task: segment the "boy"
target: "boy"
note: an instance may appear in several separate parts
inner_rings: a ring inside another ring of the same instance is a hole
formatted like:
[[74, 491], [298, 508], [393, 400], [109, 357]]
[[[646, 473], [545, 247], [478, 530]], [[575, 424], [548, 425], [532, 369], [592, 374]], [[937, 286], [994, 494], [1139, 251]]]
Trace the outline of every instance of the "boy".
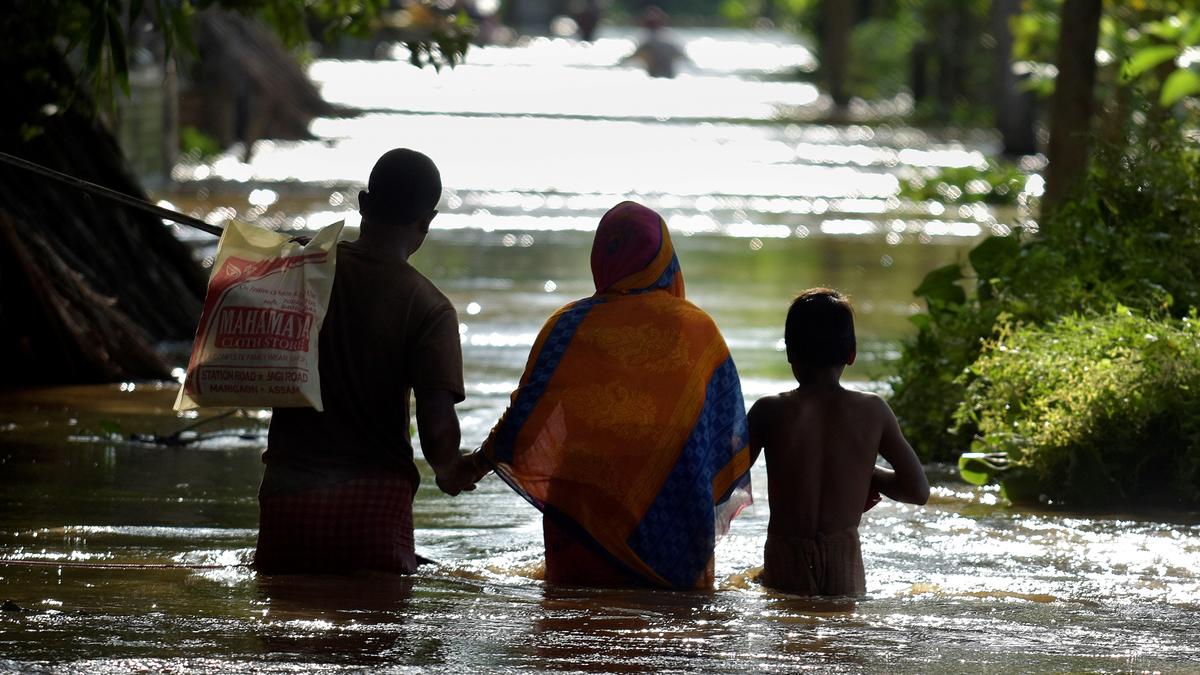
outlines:
[[[750, 449], [756, 459], [759, 450], [766, 450], [770, 515], [761, 581], [771, 588], [796, 594], [856, 596], [865, 593], [865, 579], [857, 528], [865, 505], [872, 506], [879, 492], [898, 501], [924, 505], [930, 489], [918, 458], [903, 436], [896, 419], [886, 402], [876, 395], [848, 390], [839, 385], [843, 369], [855, 361], [856, 349], [852, 309], [844, 296], [830, 289], [818, 288], [805, 291], [792, 303], [786, 319], [785, 340], [788, 358], [799, 388], [758, 400], [748, 416]], [[895, 470], [875, 466], [877, 454], [885, 458]]]

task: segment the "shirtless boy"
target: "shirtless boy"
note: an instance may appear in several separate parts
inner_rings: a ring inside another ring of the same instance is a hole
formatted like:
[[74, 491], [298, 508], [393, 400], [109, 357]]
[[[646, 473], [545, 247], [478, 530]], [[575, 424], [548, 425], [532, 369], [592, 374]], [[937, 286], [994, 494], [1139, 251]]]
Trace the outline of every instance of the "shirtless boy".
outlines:
[[[925, 504], [930, 488], [918, 458], [902, 434], [894, 414], [885, 401], [876, 395], [844, 389], [839, 382], [844, 368], [855, 361], [856, 349], [852, 309], [844, 296], [833, 290], [818, 288], [805, 291], [792, 304], [785, 323], [786, 352], [799, 388], [756, 401], [749, 414], [749, 440], [752, 453], [766, 450], [770, 515], [761, 581], [768, 587], [795, 594], [853, 596], [865, 594], [865, 578], [858, 533], [863, 508], [878, 492], [903, 503]], [[876, 467], [877, 454], [887, 460], [895, 469]]]

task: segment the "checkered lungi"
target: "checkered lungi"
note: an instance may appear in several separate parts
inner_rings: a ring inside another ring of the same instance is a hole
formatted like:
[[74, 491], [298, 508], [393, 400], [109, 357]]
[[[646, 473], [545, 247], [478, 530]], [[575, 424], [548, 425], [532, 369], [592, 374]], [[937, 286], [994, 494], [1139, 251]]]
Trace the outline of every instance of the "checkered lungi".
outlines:
[[393, 475], [358, 479], [293, 494], [260, 495], [260, 529], [254, 562], [257, 571], [267, 574], [305, 573], [337, 573], [361, 570], [378, 570], [410, 574], [416, 570], [412, 515], [413, 488], [403, 475]]

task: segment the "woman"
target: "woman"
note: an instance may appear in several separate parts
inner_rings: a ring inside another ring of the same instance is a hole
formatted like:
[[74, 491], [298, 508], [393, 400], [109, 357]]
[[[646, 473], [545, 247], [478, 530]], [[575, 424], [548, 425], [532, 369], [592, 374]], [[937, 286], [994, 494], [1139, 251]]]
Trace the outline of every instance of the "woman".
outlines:
[[544, 513], [547, 582], [592, 586], [652, 586], [677, 589], [712, 588], [714, 539], [749, 500], [749, 457], [744, 406], [737, 371], [717, 327], [705, 313], [684, 299], [683, 279], [665, 223], [652, 209], [625, 201], [604, 214], [590, 254], [596, 294], [564, 306], [549, 319], [536, 340], [512, 403], [483, 445], [482, 452], [503, 479]]

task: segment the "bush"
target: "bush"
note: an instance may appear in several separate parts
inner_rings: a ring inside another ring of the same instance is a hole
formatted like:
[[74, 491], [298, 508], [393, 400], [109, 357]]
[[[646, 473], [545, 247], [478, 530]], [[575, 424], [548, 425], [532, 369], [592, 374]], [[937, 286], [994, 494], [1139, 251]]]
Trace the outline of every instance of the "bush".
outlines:
[[[1200, 506], [1200, 326], [1195, 313], [1181, 320], [1144, 318], [1121, 306], [1114, 312], [1094, 317], [1070, 316], [1043, 327], [1001, 328], [999, 338], [988, 342], [970, 371], [971, 381], [957, 413], [958, 420], [980, 430], [971, 450], [988, 453], [1008, 453], [1009, 471], [1027, 475], [1023, 491], [1029, 496], [1080, 506], [1151, 504], [1177, 506]], [[1009, 491], [1011, 500], [1020, 501], [1024, 495]]]
[[967, 261], [934, 270], [914, 293], [927, 302], [928, 313], [916, 316], [918, 335], [905, 344], [893, 387], [892, 404], [911, 441], [925, 460], [954, 460], [978, 432], [971, 424], [956, 424], [953, 415], [962, 402], [971, 379], [970, 368], [985, 341], [998, 339], [1001, 326], [1041, 326], [1067, 315], [1102, 313], [1119, 304], [1146, 315], [1169, 314], [1179, 319], [1200, 303], [1200, 152], [1179, 133], [1165, 133], [1166, 142], [1133, 141], [1123, 152], [1101, 152], [1078, 198], [1060, 207], [1036, 235], [1030, 233], [986, 239], [971, 251]]

